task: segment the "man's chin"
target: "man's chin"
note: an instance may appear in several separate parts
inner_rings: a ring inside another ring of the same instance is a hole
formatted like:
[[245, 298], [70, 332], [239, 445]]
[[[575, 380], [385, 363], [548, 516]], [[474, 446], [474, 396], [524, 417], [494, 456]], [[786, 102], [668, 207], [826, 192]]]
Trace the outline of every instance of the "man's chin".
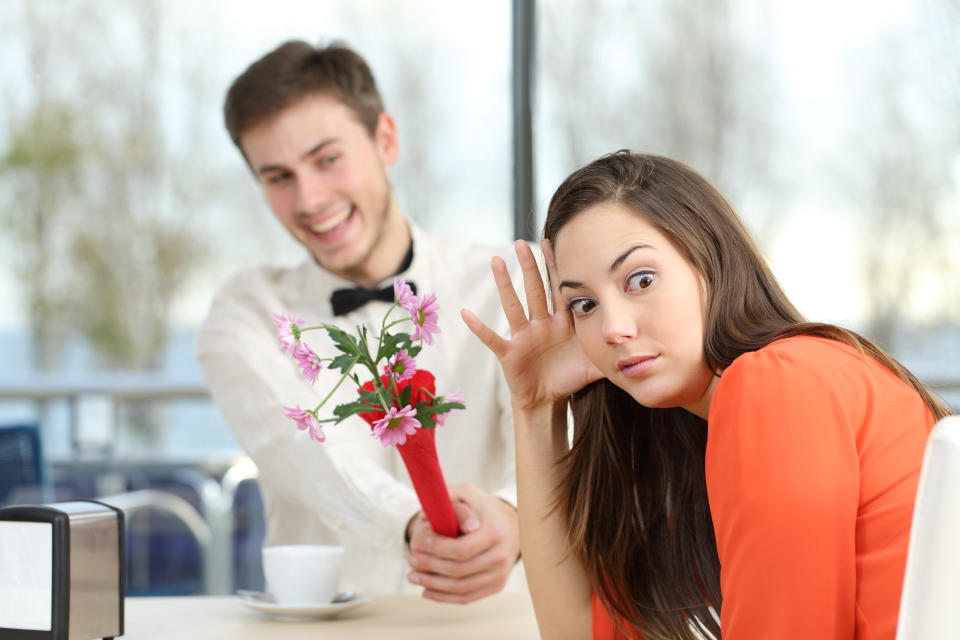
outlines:
[[363, 252], [353, 247], [345, 247], [336, 251], [323, 251], [311, 250], [314, 261], [323, 269], [336, 275], [350, 279], [349, 276], [359, 270], [364, 261]]

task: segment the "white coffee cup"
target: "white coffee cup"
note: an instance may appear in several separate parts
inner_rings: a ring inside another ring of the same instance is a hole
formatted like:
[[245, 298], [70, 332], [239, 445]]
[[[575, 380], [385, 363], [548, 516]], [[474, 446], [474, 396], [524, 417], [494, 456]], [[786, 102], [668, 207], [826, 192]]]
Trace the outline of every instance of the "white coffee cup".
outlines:
[[288, 605], [314, 605], [330, 603], [337, 594], [340, 581], [343, 552], [343, 547], [320, 545], [281, 545], [264, 547], [262, 551], [262, 561], [267, 591], [273, 595], [277, 603]]

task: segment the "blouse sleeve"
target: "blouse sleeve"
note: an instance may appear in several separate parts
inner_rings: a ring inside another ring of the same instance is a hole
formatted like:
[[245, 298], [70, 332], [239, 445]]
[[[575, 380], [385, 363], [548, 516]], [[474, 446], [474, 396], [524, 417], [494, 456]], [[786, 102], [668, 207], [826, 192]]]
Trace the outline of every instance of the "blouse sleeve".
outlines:
[[854, 435], [842, 395], [833, 388], [828, 375], [797, 364], [788, 353], [766, 350], [742, 355], [723, 372], [711, 404], [706, 462], [706, 481], [721, 567], [723, 640], [739, 640], [756, 638], [848, 640], [854, 636], [856, 609], [855, 529], [859, 491], [859, 467]]

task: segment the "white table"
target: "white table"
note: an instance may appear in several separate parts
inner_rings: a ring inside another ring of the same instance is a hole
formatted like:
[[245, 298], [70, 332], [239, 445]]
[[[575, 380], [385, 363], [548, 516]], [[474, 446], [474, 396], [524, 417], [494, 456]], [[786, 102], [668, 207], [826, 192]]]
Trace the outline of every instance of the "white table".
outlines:
[[272, 619], [243, 605], [237, 596], [208, 596], [127, 598], [125, 602], [125, 640], [206, 640], [224, 638], [235, 640], [275, 640], [335, 638], [339, 639], [440, 640], [525, 640], [539, 637], [531, 602], [527, 593], [501, 593], [467, 605], [441, 604], [415, 596], [376, 596], [367, 604], [332, 619], [303, 621], [284, 621]]

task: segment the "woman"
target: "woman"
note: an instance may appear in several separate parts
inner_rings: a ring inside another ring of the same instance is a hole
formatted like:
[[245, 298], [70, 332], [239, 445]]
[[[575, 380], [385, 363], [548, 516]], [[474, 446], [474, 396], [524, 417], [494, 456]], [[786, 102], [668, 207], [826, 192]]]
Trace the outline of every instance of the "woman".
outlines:
[[[540, 629], [544, 638], [595, 637], [697, 638], [706, 633], [729, 640], [749, 638], [893, 639], [913, 506], [925, 440], [936, 419], [950, 413], [910, 373], [866, 339], [836, 326], [807, 323], [783, 293], [731, 206], [707, 181], [680, 162], [622, 151], [601, 158], [571, 175], [556, 191], [549, 206], [543, 244], [552, 293], [552, 314], [530, 247], [518, 243], [529, 317], [518, 299], [501, 259], [491, 265], [512, 334], [509, 341], [493, 333], [471, 311], [462, 312], [466, 324], [498, 357], [511, 387], [515, 426], [522, 552]], [[567, 447], [567, 403], [574, 419], [574, 447]]]

